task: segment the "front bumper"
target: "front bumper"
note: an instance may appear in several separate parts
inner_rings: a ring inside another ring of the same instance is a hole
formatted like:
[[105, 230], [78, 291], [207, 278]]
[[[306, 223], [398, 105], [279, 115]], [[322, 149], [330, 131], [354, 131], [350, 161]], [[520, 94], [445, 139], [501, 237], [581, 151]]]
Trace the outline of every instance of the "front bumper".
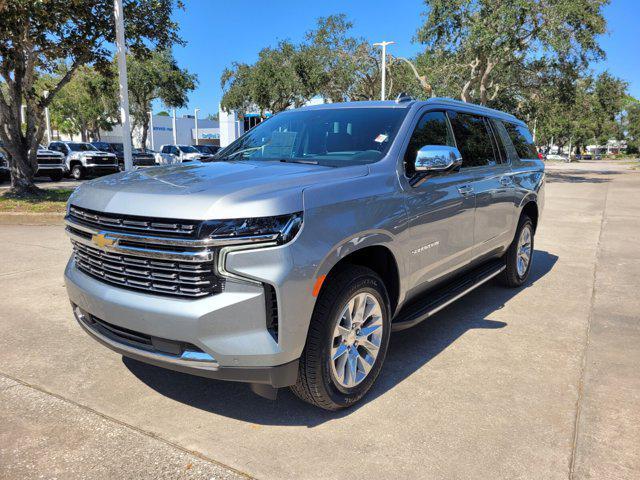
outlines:
[[51, 171], [61, 171], [61, 172], [65, 171], [65, 165], [63, 164], [39, 164], [38, 167], [38, 172]]
[[289, 386], [296, 382], [298, 370], [298, 360], [293, 361], [286, 364], [272, 367], [222, 367], [209, 354], [198, 354], [198, 352], [186, 352], [181, 355], [171, 355], [166, 353], [156, 352], [130, 346], [107, 335], [92, 326], [87, 314], [78, 307], [72, 304], [76, 319], [85, 332], [103, 345], [126, 357], [156, 366], [180, 372], [219, 380], [245, 382], [255, 384], [264, 384], [277, 388]]
[[[161, 367], [205, 377], [269, 385], [276, 388], [294, 384], [296, 380], [299, 351], [285, 350], [282, 345], [276, 342], [266, 327], [265, 289], [260, 285], [227, 280], [224, 292], [194, 300], [163, 297], [124, 289], [101, 282], [79, 271], [72, 257], [65, 271], [66, 288], [79, 323], [93, 338], [122, 355]], [[77, 307], [88, 314], [112, 325], [162, 339], [192, 344], [205, 354], [205, 361], [134, 347], [116, 339], [107, 337], [79, 317]]]

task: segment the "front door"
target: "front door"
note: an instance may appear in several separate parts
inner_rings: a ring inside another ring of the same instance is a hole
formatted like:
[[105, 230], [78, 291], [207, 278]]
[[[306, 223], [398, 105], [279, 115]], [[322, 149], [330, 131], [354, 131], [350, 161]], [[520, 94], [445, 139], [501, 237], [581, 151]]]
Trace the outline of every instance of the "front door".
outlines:
[[437, 174], [415, 173], [414, 164], [417, 151], [427, 145], [443, 145], [456, 146], [445, 111], [427, 111], [419, 119], [412, 134], [404, 158], [404, 169], [407, 180], [406, 200], [408, 215], [407, 270], [411, 276], [409, 283], [412, 294], [429, 287], [438, 279], [470, 261], [473, 242], [475, 198], [471, 185], [475, 175], [463, 169]]

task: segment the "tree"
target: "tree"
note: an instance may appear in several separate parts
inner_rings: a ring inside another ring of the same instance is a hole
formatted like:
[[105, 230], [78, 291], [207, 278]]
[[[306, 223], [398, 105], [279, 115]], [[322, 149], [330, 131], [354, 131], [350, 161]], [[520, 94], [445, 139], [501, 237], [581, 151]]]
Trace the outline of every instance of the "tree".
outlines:
[[560, 62], [585, 66], [589, 60], [602, 58], [604, 54], [597, 42], [597, 36], [606, 32], [606, 23], [602, 15], [602, 8], [609, 0], [558, 0], [551, 2], [536, 0], [515, 0], [507, 2], [500, 0], [425, 0], [428, 10], [427, 19], [417, 32], [417, 39], [428, 47], [424, 55], [430, 64], [446, 79], [446, 83], [456, 85], [455, 89], [463, 101], [475, 101], [484, 105], [495, 101], [510, 90], [520, 95], [527, 92], [530, 80], [544, 67]]
[[259, 53], [257, 62], [252, 66], [242, 63], [234, 63], [231, 68], [224, 69], [221, 79], [221, 87], [226, 90], [221, 102], [222, 108], [228, 110], [232, 109], [244, 111], [256, 106], [263, 117], [269, 112], [276, 113], [293, 106], [299, 106], [314, 95], [313, 81], [309, 79], [314, 67], [309, 64], [314, 59], [300, 48], [287, 41], [282, 41], [274, 48], [269, 47], [262, 49]]
[[628, 107], [626, 118], [627, 120], [627, 133], [626, 133], [629, 149], [629, 153], [638, 153], [640, 150], [640, 104], [638, 102]]
[[[41, 142], [44, 132], [44, 111], [82, 65], [91, 65], [102, 73], [108, 69], [112, 56], [111, 46], [115, 40], [113, 0], [97, 0], [89, 2], [71, 2], [64, 0], [6, 0], [0, 3], [0, 96], [0, 137], [9, 155], [12, 189], [17, 194], [39, 191], [32, 181], [37, 168], [37, 145]], [[180, 0], [124, 0], [124, 11], [126, 38], [132, 52], [145, 52], [152, 46], [165, 48], [179, 41], [176, 24], [170, 18], [175, 5], [182, 6]], [[65, 74], [56, 77], [61, 62], [66, 65]], [[22, 106], [26, 107], [24, 130], [21, 119]]]
[[81, 66], [68, 84], [64, 86], [52, 101], [51, 106], [51, 116], [52, 122], [61, 132], [72, 134], [79, 133], [82, 141], [86, 141], [90, 138], [99, 141], [101, 129], [111, 129], [118, 121], [117, 85], [112, 75], [106, 76], [97, 72], [93, 67]]
[[180, 108], [186, 106], [189, 92], [195, 89], [197, 82], [197, 75], [189, 73], [186, 69], [180, 69], [169, 50], [151, 52], [151, 55], [137, 56], [133, 55], [128, 57], [128, 85], [133, 128], [142, 127], [141, 145], [145, 147], [149, 125], [149, 113], [153, 100], [159, 99], [169, 108]]

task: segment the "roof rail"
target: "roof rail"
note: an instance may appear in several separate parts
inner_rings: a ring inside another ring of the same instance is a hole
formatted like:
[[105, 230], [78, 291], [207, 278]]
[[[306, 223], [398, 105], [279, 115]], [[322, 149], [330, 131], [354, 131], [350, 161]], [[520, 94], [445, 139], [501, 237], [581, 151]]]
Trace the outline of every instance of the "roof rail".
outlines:
[[400, 92], [396, 98], [395, 102], [398, 103], [406, 102], [414, 100], [413, 97], [412, 97], [405, 92]]

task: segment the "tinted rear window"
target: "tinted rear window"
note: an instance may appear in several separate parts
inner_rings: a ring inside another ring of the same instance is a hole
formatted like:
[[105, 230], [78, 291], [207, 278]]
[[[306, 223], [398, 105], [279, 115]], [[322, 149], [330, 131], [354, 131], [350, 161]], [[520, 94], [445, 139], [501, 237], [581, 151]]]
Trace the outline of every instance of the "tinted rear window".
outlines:
[[507, 122], [503, 122], [508, 134], [517, 154], [520, 159], [532, 159], [539, 158], [534, 144], [532, 136], [527, 127]]
[[463, 167], [471, 167], [489, 165], [496, 165], [496, 160], [491, 135], [484, 117], [480, 116], [455, 112], [449, 112], [450, 119], [457, 145], [463, 159]]

